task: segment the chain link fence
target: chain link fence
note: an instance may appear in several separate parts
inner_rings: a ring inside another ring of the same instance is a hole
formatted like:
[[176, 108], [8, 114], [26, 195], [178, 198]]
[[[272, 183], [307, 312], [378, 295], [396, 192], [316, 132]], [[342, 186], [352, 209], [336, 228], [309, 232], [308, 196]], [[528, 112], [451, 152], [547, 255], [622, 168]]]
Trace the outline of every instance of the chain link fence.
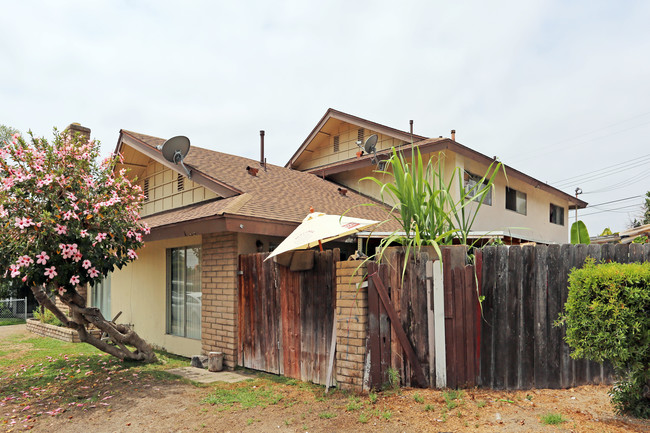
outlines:
[[0, 321], [16, 321], [16, 323], [20, 323], [27, 319], [27, 297], [19, 299], [10, 298], [8, 299], [0, 300]]

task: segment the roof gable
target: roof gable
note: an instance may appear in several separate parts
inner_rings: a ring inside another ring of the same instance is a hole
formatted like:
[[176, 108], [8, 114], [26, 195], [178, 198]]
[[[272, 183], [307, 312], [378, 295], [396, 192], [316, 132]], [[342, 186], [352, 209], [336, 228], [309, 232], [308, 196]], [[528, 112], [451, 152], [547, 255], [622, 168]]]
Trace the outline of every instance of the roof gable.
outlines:
[[401, 142], [415, 142], [426, 139], [426, 137], [400, 130], [330, 108], [329, 108], [321, 119], [298, 149], [284, 167], [295, 167], [301, 163], [305, 158], [305, 153], [314, 151], [323, 141], [336, 134], [339, 127], [342, 123], [353, 125], [358, 128], [362, 128], [376, 132], [384, 136], [389, 137]]
[[[370, 198], [361, 195], [353, 191], [342, 191], [338, 185], [315, 175], [269, 164], [262, 168], [259, 162], [251, 159], [198, 147], [193, 145], [183, 162], [192, 170], [192, 181], [200, 183], [217, 194], [222, 198], [147, 217], [146, 221], [151, 220], [152, 226], [161, 226], [180, 222], [228, 215], [269, 221], [298, 223], [302, 221], [311, 207], [318, 211], [333, 214], [345, 214], [349, 216], [378, 220], [386, 220], [389, 215], [389, 208]], [[125, 145], [132, 147], [162, 164], [184, 175], [182, 168], [165, 160], [156, 146], [163, 143], [165, 139], [123, 130], [116, 150], [121, 151]], [[251, 171], [248, 167], [258, 169], [254, 176]], [[378, 206], [366, 206], [371, 203]]]

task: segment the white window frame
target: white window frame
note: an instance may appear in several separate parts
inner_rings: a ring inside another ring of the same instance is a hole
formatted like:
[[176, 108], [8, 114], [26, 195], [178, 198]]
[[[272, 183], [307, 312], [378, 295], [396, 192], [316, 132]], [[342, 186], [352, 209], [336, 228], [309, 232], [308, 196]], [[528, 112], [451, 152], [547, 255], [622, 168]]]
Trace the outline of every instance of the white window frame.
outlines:
[[[167, 295], [166, 334], [184, 338], [199, 340], [201, 339], [201, 309], [202, 306], [201, 297], [202, 292], [201, 287], [191, 293], [198, 293], [198, 295], [190, 296], [194, 302], [189, 307], [187, 291], [187, 251], [193, 249], [198, 249], [199, 287], [201, 284], [200, 280], [201, 270], [201, 245], [191, 245], [172, 248], [168, 248], [166, 256], [167, 280], [166, 295]], [[175, 332], [173, 328], [172, 317], [172, 298], [174, 294], [172, 292], [173, 286], [172, 259], [174, 250], [185, 250], [184, 258], [185, 262], [182, 276], [183, 286], [178, 297], [183, 302], [181, 324], [182, 328], [182, 332]], [[188, 331], [188, 318], [195, 317], [198, 312], [198, 327], [192, 335], [192, 330]]]
[[[510, 210], [523, 215], [527, 215], [527, 194], [521, 191], [506, 186], [505, 206], [507, 210]], [[515, 197], [515, 209], [508, 207], [509, 196], [514, 193]]]

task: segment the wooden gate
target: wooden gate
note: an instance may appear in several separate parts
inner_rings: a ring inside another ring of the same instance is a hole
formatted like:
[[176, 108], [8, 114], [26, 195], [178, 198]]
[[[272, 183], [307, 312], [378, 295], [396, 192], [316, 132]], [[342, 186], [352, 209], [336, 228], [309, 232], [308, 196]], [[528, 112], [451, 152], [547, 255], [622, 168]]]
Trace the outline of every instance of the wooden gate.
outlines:
[[268, 253], [239, 255], [239, 364], [245, 367], [326, 385], [326, 378], [336, 301], [336, 263], [339, 259], [339, 249], [322, 252], [314, 252], [314, 266], [310, 270], [294, 272], [272, 260], [264, 261]]
[[390, 248], [385, 252], [382, 265], [369, 264], [368, 271], [370, 277], [368, 290], [370, 367], [369, 382], [370, 387], [379, 388], [387, 382], [389, 368], [399, 372], [402, 384], [408, 386], [416, 385], [425, 387], [445, 386], [454, 387], [475, 385], [479, 364], [479, 335], [476, 327], [480, 312], [476, 287], [474, 267], [466, 265], [466, 249], [462, 247], [442, 248], [444, 268], [438, 285], [434, 288], [433, 271], [440, 267], [435, 250], [422, 248], [415, 259], [412, 254], [404, 269], [405, 251], [400, 248]]

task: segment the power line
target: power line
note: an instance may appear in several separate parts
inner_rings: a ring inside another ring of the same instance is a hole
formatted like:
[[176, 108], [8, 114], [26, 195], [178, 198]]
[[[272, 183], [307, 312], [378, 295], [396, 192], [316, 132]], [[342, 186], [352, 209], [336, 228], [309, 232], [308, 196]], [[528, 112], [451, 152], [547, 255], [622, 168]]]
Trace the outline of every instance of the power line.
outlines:
[[[550, 145], [539, 151], [531, 153], [527, 156], [513, 159], [513, 162], [517, 162], [529, 159], [538, 155], [547, 154], [553, 151], [553, 149], [567, 142], [573, 141], [586, 136], [609, 129], [613, 127], [650, 114], [650, 112], [646, 112], [623, 120], [595, 130], [589, 131], [585, 133], [558, 141]], [[616, 131], [603, 135], [588, 139], [572, 145], [564, 146], [567, 147], [574, 147], [578, 145], [615, 135], [625, 131], [647, 125], [650, 121], [647, 121], [640, 124], [628, 127], [623, 130]]]
[[608, 204], [614, 203], [622, 201], [631, 200], [629, 199], [640, 198], [644, 196], [642, 195], [635, 195], [637, 196], [632, 196], [625, 198], [619, 199], [601, 203], [599, 203], [592, 205], [587, 206], [589, 207], [593, 207]]
[[[650, 154], [642, 156], [632, 159], [608, 166], [604, 167], [600, 169], [585, 173], [560, 180], [552, 182], [550, 183], [554, 185], [558, 185], [567, 183], [571, 183], [582, 182], [581, 178], [586, 177], [590, 178], [595, 176], [599, 176], [605, 174], [599, 172], [604, 172], [608, 173], [611, 168], [613, 173], [615, 169], [616, 170], [625, 170], [630, 168], [634, 168], [638, 165], [643, 165], [650, 162]], [[619, 166], [630, 163], [636, 164], [632, 167], [628, 166], [622, 167]]]

